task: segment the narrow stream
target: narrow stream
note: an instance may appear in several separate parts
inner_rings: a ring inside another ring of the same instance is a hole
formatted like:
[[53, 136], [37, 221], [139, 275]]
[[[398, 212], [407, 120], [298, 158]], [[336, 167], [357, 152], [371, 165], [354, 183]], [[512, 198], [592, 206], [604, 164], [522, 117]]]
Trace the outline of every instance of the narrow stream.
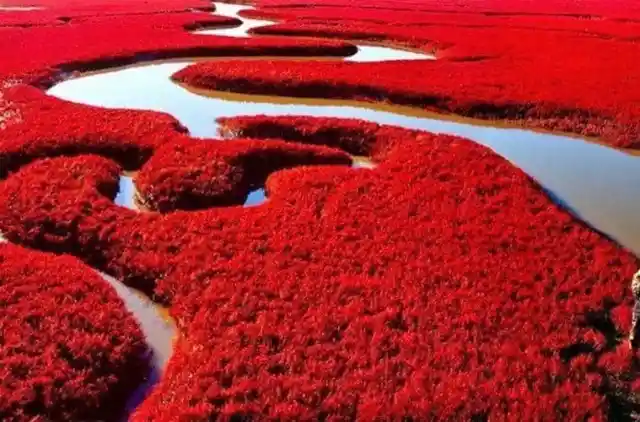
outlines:
[[144, 399], [148, 394], [151, 388], [158, 382], [165, 367], [172, 353], [173, 344], [177, 336], [177, 329], [174, 322], [169, 316], [167, 311], [161, 308], [145, 295], [125, 285], [107, 274], [99, 273], [114, 289], [122, 299], [128, 311], [134, 315], [145, 337], [147, 345], [150, 351], [150, 372], [145, 380], [136, 390], [128, 400], [125, 411], [127, 414], [134, 410]]
[[253, 7], [246, 5], [219, 3], [213, 3], [215, 7], [214, 15], [236, 18], [241, 20], [242, 24], [238, 26], [221, 28], [195, 30], [194, 34], [211, 35], [246, 38], [250, 36], [248, 32], [252, 29], [273, 24], [276, 22], [265, 20], [259, 20], [239, 17], [239, 13], [245, 10], [251, 10]]
[[[223, 36], [241, 38], [246, 38], [251, 37], [250, 31], [255, 28], [272, 25], [277, 22], [266, 20], [260, 20], [242, 17], [240, 13], [246, 10], [253, 10], [254, 7], [247, 5], [230, 4], [219, 2], [214, 2], [215, 10], [214, 14], [241, 20], [242, 24], [235, 27], [231, 27], [195, 30], [194, 34]], [[345, 61], [362, 62], [373, 62], [397, 60], [434, 60], [435, 56], [401, 49], [382, 46], [362, 44], [358, 46], [358, 52], [352, 56], [344, 58]]]
[[[243, 115], [294, 115], [326, 117], [358, 118], [366, 121], [465, 137], [492, 149], [522, 169], [544, 186], [553, 198], [589, 224], [613, 238], [636, 253], [640, 253], [640, 225], [635, 223], [640, 211], [640, 162], [636, 156], [585, 139], [497, 125], [465, 119], [452, 120], [450, 116], [440, 116], [415, 109], [345, 101], [253, 96], [201, 91], [184, 87], [172, 82], [171, 75], [191, 64], [193, 60], [176, 61], [150, 62], [131, 67], [117, 68], [62, 81], [48, 90], [49, 95], [74, 102], [95, 106], [164, 112], [173, 116], [186, 126], [193, 137], [214, 138], [219, 136], [216, 118]], [[121, 284], [105, 276], [118, 292], [138, 319], [154, 352], [154, 366], [159, 372], [163, 369], [170, 354], [176, 327], [166, 324], [165, 318], [155, 307]], [[238, 17], [241, 11], [250, 10], [250, 6], [215, 3], [217, 15], [241, 18], [243, 24], [238, 27], [198, 30], [197, 34], [248, 38], [250, 30], [273, 22]], [[360, 62], [390, 60], [433, 60], [434, 56], [382, 46], [358, 45], [358, 53], [344, 60]], [[120, 192], [114, 201], [119, 205], [135, 209], [135, 187], [131, 175], [122, 175], [120, 182]], [[245, 206], [257, 206], [265, 200], [263, 188], [248, 194]], [[355, 168], [373, 168], [372, 163], [363, 158], [354, 162]], [[158, 377], [154, 376], [147, 385], [141, 387], [141, 394], [131, 400], [137, 401]]]

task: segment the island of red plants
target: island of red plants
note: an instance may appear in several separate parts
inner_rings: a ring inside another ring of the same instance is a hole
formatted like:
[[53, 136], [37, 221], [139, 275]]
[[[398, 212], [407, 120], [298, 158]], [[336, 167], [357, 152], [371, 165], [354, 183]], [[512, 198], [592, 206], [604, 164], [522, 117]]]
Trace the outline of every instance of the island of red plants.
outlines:
[[[0, 386], [0, 415], [6, 420], [117, 418], [127, 396], [146, 371], [141, 333], [119, 299], [90, 267], [105, 271], [167, 305], [182, 331], [163, 379], [132, 416], [132, 420], [202, 420], [239, 418], [297, 420], [342, 419], [618, 420], [638, 411], [638, 363], [623, 340], [631, 321], [629, 281], [638, 259], [554, 204], [529, 176], [487, 149], [463, 139], [348, 120], [295, 117], [244, 117], [220, 121], [230, 141], [194, 140], [173, 117], [152, 112], [100, 109], [49, 98], [40, 89], [70, 70], [95, 68], [153, 57], [200, 54], [341, 54], [354, 48], [342, 42], [271, 38], [238, 40], [189, 34], [186, 29], [203, 25], [202, 9], [211, 6], [200, 1], [118, 2], [101, 11], [97, 3], [41, 1], [45, 9], [6, 18], [0, 11], [0, 87], [0, 233], [19, 246], [0, 245], [0, 371], [8, 371]], [[175, 76], [195, 85], [240, 91], [392, 101], [484, 118], [505, 118], [532, 125], [603, 136], [603, 140], [624, 147], [636, 146], [635, 107], [637, 89], [635, 33], [640, 13], [634, 6], [590, 0], [580, 12], [550, 1], [536, 7], [518, 1], [503, 7], [490, 0], [477, 0], [463, 10], [451, 2], [380, 1], [351, 9], [333, 26], [325, 22], [345, 9], [342, 0], [301, 9], [295, 3], [270, 1], [259, 12], [285, 20], [275, 31], [318, 32], [338, 38], [354, 36], [396, 41], [435, 52], [441, 59], [432, 63], [363, 64], [272, 62], [198, 64]], [[122, 170], [136, 170], [140, 198], [151, 212], [134, 212], [112, 203]], [[265, 185], [269, 200], [258, 208], [237, 207], [250, 189]], [[375, 170], [352, 169], [349, 154], [371, 156], [378, 165]]]
[[114, 420], [122, 416], [125, 403], [131, 393], [148, 373], [144, 340], [135, 320], [126, 310], [121, 300], [99, 275], [88, 269], [76, 259], [68, 256], [58, 257], [0, 243], [0, 392], [0, 419], [5, 421], [20, 420]]

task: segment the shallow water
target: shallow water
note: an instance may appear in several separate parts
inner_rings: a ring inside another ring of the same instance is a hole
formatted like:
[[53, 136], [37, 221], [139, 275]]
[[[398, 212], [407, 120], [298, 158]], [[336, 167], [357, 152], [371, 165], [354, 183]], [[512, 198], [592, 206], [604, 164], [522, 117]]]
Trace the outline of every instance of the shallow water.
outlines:
[[167, 311], [161, 308], [143, 294], [127, 286], [115, 279], [103, 273], [99, 273], [116, 291], [129, 311], [135, 316], [144, 335], [151, 354], [150, 372], [146, 380], [131, 396], [126, 407], [128, 411], [135, 409], [147, 395], [151, 386], [156, 384], [172, 353], [173, 343], [177, 336], [177, 329], [175, 324], [169, 317]]
[[[140, 211], [135, 199], [137, 191], [134, 182], [133, 177], [128, 175], [121, 175], [119, 181], [119, 190], [114, 199], [114, 203], [119, 206], [127, 208], [136, 211]], [[266, 193], [264, 188], [260, 188], [250, 192], [242, 206], [248, 207], [260, 205], [267, 200]], [[356, 169], [371, 169], [375, 168], [375, 164], [366, 157], [354, 157], [352, 167]], [[0, 235], [0, 241], [2, 240], [1, 233]]]
[[[126, 408], [126, 412], [135, 409], [147, 395], [151, 387], [159, 380], [161, 373], [172, 353], [173, 344], [177, 337], [178, 333], [175, 323], [169, 316], [167, 310], [160, 307], [143, 294], [125, 285], [107, 274], [97, 272], [103, 279], [110, 284], [118, 295], [123, 301], [126, 308], [136, 319], [143, 333], [150, 352], [150, 371], [144, 383], [139, 386], [129, 399]], [[7, 241], [0, 232], [0, 243], [6, 243]]]
[[235, 27], [228, 27], [205, 29], [194, 31], [195, 34], [235, 37], [245, 38], [250, 37], [249, 31], [254, 28], [270, 25], [276, 22], [265, 20], [260, 20], [240, 17], [239, 13], [244, 10], [249, 10], [254, 9], [252, 6], [220, 3], [214, 3], [215, 9], [214, 15], [224, 16], [228, 17], [237, 18], [242, 20], [242, 25]]
[[[119, 181], [119, 190], [114, 199], [114, 203], [119, 206], [136, 211], [140, 211], [135, 199], [137, 191], [132, 177], [127, 175], [121, 175]], [[247, 197], [243, 205], [247, 207], [259, 205], [266, 201], [265, 189], [261, 188], [250, 192]], [[0, 242], [2, 239], [0, 234], [0, 236]]]
[[355, 169], [374, 169], [377, 165], [367, 157], [359, 156], [354, 156], [353, 159], [352, 167]]
[[382, 46], [366, 45], [357, 45], [358, 49], [357, 53], [344, 59], [345, 61], [354, 62], [376, 62], [387, 61], [410, 60], [435, 60], [435, 57], [432, 55], [394, 48]]
[[119, 181], [119, 191], [114, 199], [114, 203], [120, 206], [134, 210], [137, 210], [138, 208], [135, 202], [136, 189], [133, 181], [133, 177], [128, 175], [121, 175]]
[[164, 367], [171, 353], [171, 345], [177, 333], [175, 324], [168, 315], [168, 312], [159, 306], [145, 295], [138, 291], [125, 285], [111, 276], [103, 273], [99, 273], [116, 291], [123, 300], [127, 309], [137, 317], [142, 330], [153, 353], [153, 361], [156, 367]]
[[247, 207], [259, 205], [266, 201], [266, 193], [264, 188], [260, 188], [249, 193], [243, 205]]

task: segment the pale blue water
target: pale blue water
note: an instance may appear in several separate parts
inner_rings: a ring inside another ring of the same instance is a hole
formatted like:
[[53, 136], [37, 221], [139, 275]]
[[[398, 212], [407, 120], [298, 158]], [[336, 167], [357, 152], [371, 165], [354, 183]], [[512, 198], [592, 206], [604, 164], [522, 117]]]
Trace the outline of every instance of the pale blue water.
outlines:
[[135, 194], [136, 190], [131, 176], [122, 175], [119, 180], [119, 191], [114, 200], [117, 205], [134, 210], [137, 209], [135, 202]]
[[261, 204], [266, 201], [266, 195], [265, 190], [264, 188], [260, 188], [249, 193], [246, 200], [244, 204], [245, 207], [255, 206]]

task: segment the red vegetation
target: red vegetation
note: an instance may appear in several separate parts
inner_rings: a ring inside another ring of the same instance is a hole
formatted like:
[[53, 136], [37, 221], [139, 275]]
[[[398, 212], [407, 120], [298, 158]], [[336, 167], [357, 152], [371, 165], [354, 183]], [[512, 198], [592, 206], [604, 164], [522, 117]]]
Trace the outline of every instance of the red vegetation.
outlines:
[[[347, 120], [287, 117], [224, 119], [223, 126], [235, 136], [282, 139], [213, 142], [190, 140], [175, 119], [158, 113], [91, 108], [49, 98], [29, 84], [45, 86], [72, 71], [169, 56], [347, 54], [354, 48], [345, 42], [273, 38], [237, 39], [191, 35], [186, 29], [230, 21], [187, 10], [210, 6], [205, 1], [115, 2], [40, 0], [45, 10], [0, 17], [0, 231], [14, 243], [76, 256], [167, 303], [182, 332], [164, 379], [133, 416], [137, 420], [209, 419], [248, 416], [288, 419], [398, 419], [581, 420], [625, 417], [638, 410], [638, 362], [623, 342], [630, 315], [628, 283], [638, 264], [636, 258], [553, 204], [536, 183], [490, 150], [465, 140]], [[299, 0], [264, 0], [265, 12], [285, 22], [258, 32], [309, 34], [397, 42], [437, 53], [438, 62], [365, 63], [262, 61], [198, 64], [176, 76], [195, 85], [236, 91], [388, 101], [483, 118], [505, 118], [536, 126], [600, 136], [614, 146], [638, 146], [638, 27], [640, 12], [632, 2], [585, 0], [580, 7], [558, 0], [540, 2], [477, 0], [471, 2], [384, 0], [344, 10], [345, 0], [324, 0], [315, 7], [301, 7]], [[58, 257], [0, 245], [0, 363], [0, 418], [92, 419], [117, 417], [125, 395], [141, 380], [142, 336], [111, 289], [91, 270], [69, 257]], [[137, 185], [151, 207], [172, 213], [137, 213], [112, 204], [122, 168], [140, 168]], [[248, 189], [265, 181], [269, 200], [256, 208], [228, 207], [186, 212], [179, 210], [238, 203]], [[371, 155], [380, 165], [373, 171], [350, 169], [348, 154]]]
[[[239, 92], [360, 99], [406, 104], [473, 117], [516, 120], [527, 125], [600, 137], [606, 142], [619, 147], [636, 148], [640, 137], [638, 104], [640, 80], [627, 69], [636, 69], [640, 46], [640, 11], [632, 4], [613, 6], [596, 1], [570, 12], [558, 12], [567, 7], [556, 2], [546, 2], [538, 8], [541, 15], [531, 14], [530, 5], [519, 2], [501, 6], [496, 2], [482, 1], [463, 9], [454, 3], [420, 2], [416, 4], [377, 2], [373, 5], [359, 7], [341, 2], [324, 3], [318, 7], [301, 7], [295, 3], [288, 7], [285, 2], [264, 1], [265, 6], [278, 6], [254, 11], [249, 14], [284, 20], [279, 24], [256, 29], [255, 33], [270, 35], [301, 35], [389, 42], [435, 52], [439, 60], [380, 63], [315, 63], [311, 66], [299, 63], [277, 62], [258, 62], [238, 67], [227, 63], [201, 64], [180, 73], [179, 80], [199, 86]], [[287, 83], [281, 84], [281, 75], [286, 75]]]
[[312, 119], [307, 117], [295, 116], [269, 117], [265, 116], [241, 116], [230, 118], [219, 118], [220, 130], [226, 136], [234, 138], [242, 137], [257, 138], [263, 137], [270, 138], [278, 138], [293, 142], [300, 142], [330, 146], [344, 150], [355, 156], [369, 156], [375, 160], [384, 160], [384, 154], [390, 150], [395, 142], [401, 142], [405, 136], [414, 136], [420, 138], [427, 135], [423, 132], [401, 129], [390, 126], [386, 126], [355, 119]]
[[[41, 160], [19, 170], [0, 185], [0, 227], [10, 239], [41, 248], [54, 248], [72, 253], [141, 286], [144, 282], [170, 305], [183, 333], [164, 378], [137, 413], [138, 420], [243, 415], [256, 415], [298, 419], [326, 417], [402, 417], [468, 418], [485, 414], [492, 419], [517, 419], [602, 417], [607, 410], [625, 405], [617, 397], [632, 387], [631, 357], [615, 350], [621, 330], [608, 323], [611, 309], [626, 309], [627, 283], [637, 264], [636, 259], [555, 206], [527, 176], [485, 148], [461, 139], [335, 119], [254, 119], [225, 120], [226, 127], [241, 128], [255, 136], [273, 136], [275, 126], [287, 134], [288, 141], [320, 143], [319, 133], [332, 127], [331, 145], [343, 145], [358, 136], [358, 126], [367, 149], [383, 159], [376, 171], [353, 170], [347, 167], [307, 167], [275, 173], [266, 182], [270, 200], [260, 208], [217, 208], [193, 213], [139, 214], [114, 206], [106, 196], [112, 195], [119, 169], [104, 158], [84, 157]], [[230, 143], [194, 142], [193, 150], [205, 157], [216, 153], [206, 151], [243, 150]], [[175, 164], [160, 149], [158, 155], [179, 181], [182, 174], [180, 153]], [[244, 173], [253, 173], [246, 162], [237, 163]], [[200, 185], [205, 193], [212, 187], [207, 179]], [[198, 189], [197, 179], [187, 179], [188, 186]]]
[[108, 110], [74, 104], [43, 95], [41, 91], [33, 87], [17, 86], [6, 90], [5, 99], [11, 102], [11, 109], [16, 110], [16, 115], [7, 123], [7, 127], [0, 134], [0, 177], [22, 165], [43, 157], [89, 153], [99, 154], [116, 160], [128, 168], [137, 168], [148, 158], [157, 146], [181, 137], [179, 133], [185, 131], [173, 117], [156, 113], [122, 110]]
[[166, 211], [178, 209], [191, 209], [240, 204], [244, 201], [249, 191], [260, 187], [271, 172], [299, 165], [322, 164], [351, 164], [351, 158], [344, 152], [325, 147], [290, 144], [279, 141], [237, 140], [231, 143], [211, 141], [196, 141], [188, 140], [168, 145], [160, 149], [142, 169], [136, 178], [136, 185], [144, 206], [153, 210]]
[[73, 258], [56, 256], [32, 251], [6, 244], [0, 244], [0, 416], [3, 421], [66, 420], [112, 420], [121, 415], [127, 395], [138, 386], [146, 372], [145, 347], [141, 331], [113, 289], [98, 275]]
[[[329, 6], [337, 6], [345, 8], [351, 11], [349, 18], [357, 21], [361, 12], [373, 9], [383, 10], [387, 12], [408, 11], [415, 13], [422, 11], [487, 16], [499, 16], [504, 15], [544, 17], [546, 15], [553, 17], [565, 17], [581, 19], [602, 18], [600, 15], [632, 21], [640, 21], [640, 5], [624, 0], [582, 0], [578, 2], [567, 2], [563, 0], [549, 0], [532, 2], [528, 0], [517, 0], [506, 2], [499, 0], [469, 0], [462, 2], [455, 0], [426, 1], [422, 0], [379, 0], [365, 4], [350, 4], [342, 0], [307, 0], [303, 3], [299, 0], [261, 0], [256, 3], [261, 7], [308, 9], [317, 11]], [[392, 21], [391, 14], [387, 21]]]
[[[563, 104], [558, 96], [561, 91], [555, 85], [546, 92], [543, 82], [540, 90], [522, 95], [514, 90], [533, 88], [521, 84], [499, 82], [500, 92], [491, 93], [471, 81], [489, 78], [489, 71], [482, 70], [488, 66], [501, 66], [494, 60], [474, 61], [443, 60], [432, 62], [418, 61], [417, 65], [403, 61], [382, 63], [314, 62], [312, 66], [304, 62], [280, 60], [251, 61], [241, 67], [230, 61], [203, 62], [192, 65], [176, 73], [173, 79], [195, 87], [252, 94], [321, 98], [354, 99], [372, 102], [388, 102], [477, 118], [514, 120], [533, 127], [574, 132], [590, 136], [601, 136], [604, 141], [623, 147], [636, 147], [640, 129], [633, 119], [636, 107], [623, 108], [624, 98], [636, 100], [635, 96], [638, 91], [630, 86], [622, 99], [608, 106], [601, 104], [607, 100], [598, 99], [601, 105], [588, 106], [586, 100], [596, 100], [586, 92], [584, 101]], [[460, 83], [451, 86], [451, 71], [460, 76]], [[281, 83], [282, 75], [286, 75], [287, 84]], [[504, 86], [510, 86], [509, 91], [505, 92]], [[417, 74], [410, 74], [413, 68]]]
[[[217, 56], [240, 56], [273, 55], [292, 56], [314, 55], [343, 56], [356, 52], [354, 45], [340, 41], [312, 39], [289, 39], [266, 37], [257, 39], [218, 37], [194, 34], [187, 30], [205, 26], [228, 25], [231, 20], [193, 11], [173, 14], [129, 15], [124, 20], [122, 16], [80, 18], [64, 25], [57, 24], [22, 28], [10, 27], [0, 28], [0, 48], [3, 52], [3, 59], [0, 65], [0, 81], [11, 78], [30, 83], [47, 84], [56, 79], [60, 71], [92, 70], [140, 61], [173, 57]], [[91, 37], [91, 42], [87, 42], [88, 33]]]

